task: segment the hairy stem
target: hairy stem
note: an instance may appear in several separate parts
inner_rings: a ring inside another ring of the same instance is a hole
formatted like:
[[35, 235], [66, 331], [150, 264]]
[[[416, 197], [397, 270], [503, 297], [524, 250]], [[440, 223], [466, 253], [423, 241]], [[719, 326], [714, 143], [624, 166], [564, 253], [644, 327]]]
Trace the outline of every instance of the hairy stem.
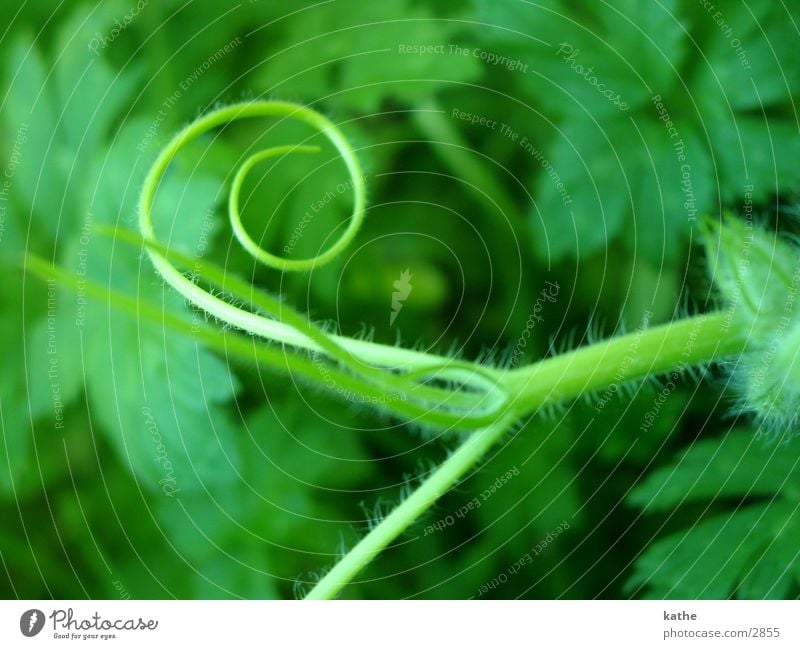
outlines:
[[[250, 154], [240, 166], [230, 193], [229, 214], [234, 234], [246, 250], [259, 262], [282, 271], [303, 271], [324, 265], [347, 247], [356, 235], [364, 218], [365, 188], [362, 170], [352, 148], [339, 129], [324, 116], [308, 108], [287, 102], [257, 101], [231, 105], [212, 112], [193, 122], [176, 134], [162, 150], [148, 172], [139, 201], [139, 231], [147, 241], [157, 241], [152, 212], [159, 185], [169, 166], [183, 147], [204, 134], [226, 124], [244, 119], [270, 117], [303, 122], [322, 135], [338, 150], [348, 171], [354, 194], [353, 210], [348, 225], [341, 236], [326, 250], [315, 257], [306, 259], [288, 259], [274, 255], [260, 248], [248, 235], [241, 224], [238, 196], [245, 175], [257, 162], [270, 157], [313, 152], [317, 147], [303, 145], [279, 146]], [[206, 312], [235, 327], [270, 340], [314, 351], [323, 351], [317, 343], [288, 324], [238, 308], [198, 287], [159, 252], [148, 249], [151, 261], [164, 280], [187, 299]], [[446, 362], [447, 358], [410, 350], [332, 335], [330, 339], [365, 362], [378, 366], [402, 369], [433, 361]]]
[[743, 351], [746, 340], [737, 327], [729, 327], [726, 313], [713, 313], [639, 331], [546, 360], [508, 373], [502, 381], [511, 394], [516, 394], [505, 415], [492, 425], [475, 432], [411, 494], [353, 548], [308, 594], [307, 599], [331, 599], [384, 549], [467, 473], [521, 416], [535, 411], [544, 405], [570, 398], [622, 382], [675, 370], [683, 370], [689, 367], [733, 356]]
[[746, 340], [739, 327], [729, 322], [729, 313], [714, 312], [638, 331], [547, 359], [531, 365], [510, 371], [500, 381], [513, 396], [514, 406], [524, 412], [530, 412], [545, 404], [567, 399], [612, 385], [639, 378], [685, 368], [736, 355], [743, 351]]
[[[703, 315], [650, 329], [647, 321], [635, 332], [517, 369], [491, 368], [423, 353], [326, 334], [271, 296], [255, 291], [208, 263], [202, 268], [207, 280], [263, 314], [236, 305], [204, 289], [185, 274], [191, 263], [157, 243], [152, 213], [158, 187], [172, 161], [187, 143], [218, 127], [238, 120], [259, 117], [298, 120], [324, 137], [340, 154], [353, 184], [353, 209], [347, 226], [330, 247], [315, 257], [304, 259], [284, 258], [262, 249], [245, 231], [239, 210], [239, 194], [246, 175], [264, 159], [299, 153], [313, 153], [318, 148], [307, 144], [277, 146], [250, 153], [238, 168], [229, 197], [229, 215], [234, 235], [255, 260], [280, 271], [308, 271], [334, 258], [352, 242], [364, 220], [365, 188], [363, 174], [353, 149], [337, 126], [310, 108], [283, 102], [253, 101], [222, 108], [203, 116], [175, 135], [161, 152], [147, 175], [139, 202], [139, 226], [148, 254], [161, 277], [193, 304], [227, 324], [278, 343], [323, 352], [332, 363], [325, 371], [350, 389], [369, 395], [386, 390], [400, 394], [415, 389], [419, 397], [395, 413], [415, 417], [416, 421], [449, 430], [459, 427], [476, 431], [405, 500], [345, 556], [311, 591], [308, 598], [332, 598], [441, 496], [462, 479], [514, 422], [546, 405], [647, 376], [687, 368], [743, 352], [746, 340], [726, 313]], [[474, 185], [487, 185], [500, 200], [500, 208], [515, 214], [513, 202], [467, 153], [451, 122], [435, 109], [420, 111], [415, 117], [425, 132], [443, 135], [452, 145], [441, 149], [449, 163]], [[286, 368], [313, 376], [313, 363], [295, 351]], [[274, 366], [280, 362], [269, 349], [260, 355]], [[438, 388], [435, 381], [450, 383], [453, 387]]]
[[354, 547], [308, 594], [306, 599], [331, 599], [384, 549], [401, 534], [423, 513], [460, 480], [464, 475], [513, 424], [516, 416], [508, 414], [490, 426], [476, 431], [411, 494]]

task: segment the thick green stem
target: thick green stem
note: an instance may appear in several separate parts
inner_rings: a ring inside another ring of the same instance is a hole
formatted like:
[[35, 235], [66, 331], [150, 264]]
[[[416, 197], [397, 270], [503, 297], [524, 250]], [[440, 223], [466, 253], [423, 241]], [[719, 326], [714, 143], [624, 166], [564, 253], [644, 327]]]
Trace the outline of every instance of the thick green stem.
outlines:
[[502, 384], [513, 396], [514, 406], [524, 413], [531, 412], [543, 405], [567, 399], [612, 385], [651, 375], [656, 375], [736, 355], [744, 349], [746, 339], [738, 327], [729, 322], [730, 314], [719, 312], [698, 316], [638, 331], [547, 359], [531, 365], [511, 371], [501, 379]]
[[331, 599], [384, 549], [465, 475], [521, 416], [535, 411], [544, 405], [571, 398], [618, 383], [674, 370], [678, 370], [736, 355], [745, 349], [745, 338], [736, 327], [730, 327], [726, 313], [702, 315], [650, 329], [644, 329], [509, 372], [502, 380], [503, 385], [515, 396], [506, 415], [492, 425], [475, 432], [415, 491], [358, 543], [308, 594], [307, 599]]

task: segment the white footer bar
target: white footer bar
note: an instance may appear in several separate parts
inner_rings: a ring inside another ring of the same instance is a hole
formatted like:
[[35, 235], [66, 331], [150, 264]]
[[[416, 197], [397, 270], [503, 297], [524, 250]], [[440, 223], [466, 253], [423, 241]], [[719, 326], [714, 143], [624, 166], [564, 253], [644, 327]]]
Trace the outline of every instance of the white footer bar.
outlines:
[[254, 646], [264, 647], [361, 648], [457, 647], [461, 649], [515, 647], [568, 646], [633, 647], [640, 649], [656, 645], [711, 647], [800, 647], [800, 603], [796, 601], [769, 602], [717, 601], [685, 602], [617, 601], [414, 601], [391, 602], [129, 601], [8, 601], [0, 603], [0, 647], [97, 646], [146, 648], [185, 647], [196, 641], [201, 647], [221, 645], [235, 649]]

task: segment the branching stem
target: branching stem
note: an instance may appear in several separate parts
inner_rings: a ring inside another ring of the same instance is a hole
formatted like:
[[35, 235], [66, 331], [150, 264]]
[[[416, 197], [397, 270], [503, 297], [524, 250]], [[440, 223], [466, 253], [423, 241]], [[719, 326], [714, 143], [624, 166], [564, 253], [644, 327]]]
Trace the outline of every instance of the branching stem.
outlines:
[[[382, 380], [375, 372], [403, 372], [407, 381], [419, 380], [419, 389], [431, 391], [422, 384], [429, 377], [474, 375], [466, 380], [481, 384], [491, 405], [475, 402], [485, 415], [473, 416], [474, 410], [447, 413], [447, 401], [421, 403], [419, 422], [452, 428], [471, 420], [478, 427], [454, 453], [340, 561], [310, 592], [309, 598], [333, 598], [357, 573], [404, 531], [441, 496], [465, 476], [495, 442], [518, 420], [543, 406], [631, 380], [712, 361], [741, 352], [744, 343], [722, 314], [696, 317], [650, 329], [643, 328], [633, 333], [513, 370], [483, 367], [429, 354], [335, 336], [327, 336], [305, 324], [301, 318], [265, 295], [258, 306], [266, 309], [269, 317], [240, 308], [204, 290], [184, 275], [175, 256], [151, 243], [147, 249], [155, 266], [167, 282], [197, 306], [229, 324], [272, 341], [324, 353], [356, 374], [352, 381], [357, 389], [396, 385], [397, 379]], [[354, 204], [350, 222], [341, 237], [316, 258], [296, 260], [278, 257], [260, 248], [244, 229], [239, 211], [239, 193], [246, 174], [260, 161], [275, 156], [314, 152], [315, 147], [304, 145], [275, 147], [250, 154], [236, 172], [229, 200], [229, 213], [234, 234], [257, 261], [284, 271], [307, 270], [330, 260], [351, 242], [362, 223], [365, 194], [363, 175], [353, 149], [338, 128], [323, 116], [305, 107], [283, 102], [252, 102], [219, 109], [197, 120], [177, 134], [162, 151], [147, 176], [139, 205], [139, 230], [148, 242], [156, 241], [151, 212], [159, 182], [181, 148], [205, 132], [237, 119], [267, 116], [299, 120], [314, 128], [336, 147], [346, 166], [353, 186]], [[208, 266], [206, 273], [217, 278], [217, 284], [225, 283], [225, 275]], [[246, 287], [240, 287], [239, 298], [247, 302]], [[352, 379], [340, 373], [340, 381]], [[299, 368], [302, 360], [296, 358], [294, 365]]]
[[[152, 214], [157, 190], [169, 166], [182, 147], [209, 130], [242, 118], [265, 117], [296, 119], [316, 129], [338, 150], [350, 175], [354, 197], [352, 217], [340, 237], [325, 251], [310, 259], [285, 259], [262, 249], [245, 231], [239, 211], [239, 193], [246, 175], [256, 164], [271, 157], [316, 151], [316, 147], [305, 145], [277, 146], [250, 154], [236, 172], [228, 204], [233, 233], [255, 260], [282, 271], [309, 270], [330, 260], [353, 240], [364, 218], [365, 182], [352, 147], [335, 125], [314, 110], [290, 103], [257, 101], [225, 107], [204, 115], [174, 136], [149, 170], [139, 202], [140, 237], [122, 233], [121, 240], [144, 247], [161, 276], [185, 298], [228, 325], [265, 339], [256, 349], [256, 359], [277, 370], [297, 373], [309, 380], [322, 380], [318, 366], [299, 350], [319, 351], [326, 358], [325, 376], [354, 391], [369, 396], [388, 393], [411, 397], [392, 406], [394, 414], [447, 431], [457, 429], [472, 431], [463, 443], [413, 492], [341, 559], [307, 596], [313, 599], [334, 598], [356, 575], [455, 484], [459, 483], [490, 449], [518, 421], [545, 406], [645, 377], [676, 371], [738, 355], [744, 350], [746, 340], [740, 324], [721, 311], [651, 328], [644, 326], [631, 333], [516, 369], [493, 368], [436, 355], [328, 334], [273, 296], [264, 293], [210, 263], [189, 259], [157, 243]], [[253, 341], [238, 332], [226, 337], [209, 325], [194, 337], [219, 349], [234, 351], [245, 359]], [[210, 292], [186, 274], [191, 266], [206, 283], [239, 301], [240, 306]], [[110, 299], [140, 315], [142, 305], [136, 300], [110, 295]], [[32, 257], [28, 266], [43, 277], [52, 271], [45, 262]], [[171, 317], [163, 322], [182, 332], [189, 328], [181, 318]], [[93, 293], [103, 295], [104, 287], [91, 285]], [[57, 271], [58, 276], [70, 282], [68, 272]], [[158, 309], [145, 305], [147, 313], [158, 313]]]
[[725, 312], [699, 316], [637, 332], [575, 350], [511, 372], [501, 381], [509, 392], [516, 395], [507, 413], [494, 424], [475, 432], [412, 493], [340, 560], [335, 566], [308, 594], [307, 599], [325, 599], [334, 597], [376, 556], [401, 534], [439, 498], [464, 477], [469, 471], [518, 419], [549, 403], [557, 402], [623, 382], [706, 363], [739, 354], [744, 350], [745, 338], [736, 328], [728, 327]]

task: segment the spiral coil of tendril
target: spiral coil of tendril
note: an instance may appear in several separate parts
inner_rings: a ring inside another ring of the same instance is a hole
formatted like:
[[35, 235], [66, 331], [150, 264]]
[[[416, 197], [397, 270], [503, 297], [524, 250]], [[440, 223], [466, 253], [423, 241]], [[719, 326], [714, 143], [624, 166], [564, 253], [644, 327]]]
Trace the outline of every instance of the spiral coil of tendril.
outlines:
[[[364, 177], [353, 149], [340, 130], [324, 116], [309, 108], [288, 102], [254, 101], [227, 106], [208, 113], [178, 132], [161, 151], [148, 172], [139, 202], [139, 228], [154, 267], [168, 284], [197, 307], [235, 328], [271, 341], [292, 346], [282, 350], [282, 366], [318, 383], [322, 369], [300, 350], [321, 352], [325, 360], [324, 373], [344, 388], [371, 398], [382, 397], [381, 405], [397, 415], [437, 427], [472, 429], [492, 424], [507, 412], [511, 400], [494, 371], [476, 364], [329, 334], [272, 296], [234, 277], [212, 264], [188, 258], [157, 243], [152, 214], [158, 186], [170, 164], [182, 148], [206, 132], [244, 118], [270, 117], [293, 119], [307, 124], [323, 135], [333, 144], [345, 163], [354, 193], [353, 209], [346, 228], [330, 247], [317, 256], [305, 259], [288, 259], [273, 254], [260, 247], [248, 234], [242, 224], [239, 203], [239, 195], [245, 178], [255, 165], [266, 159], [297, 153], [314, 153], [318, 147], [298, 145], [273, 146], [249, 155], [239, 166], [234, 175], [228, 199], [229, 219], [235, 236], [246, 251], [258, 262], [279, 271], [299, 271], [310, 270], [327, 262], [342, 252], [354, 239], [364, 219], [365, 195]], [[187, 273], [194, 267], [204, 279], [242, 302], [242, 306], [235, 305], [199, 286]]]

